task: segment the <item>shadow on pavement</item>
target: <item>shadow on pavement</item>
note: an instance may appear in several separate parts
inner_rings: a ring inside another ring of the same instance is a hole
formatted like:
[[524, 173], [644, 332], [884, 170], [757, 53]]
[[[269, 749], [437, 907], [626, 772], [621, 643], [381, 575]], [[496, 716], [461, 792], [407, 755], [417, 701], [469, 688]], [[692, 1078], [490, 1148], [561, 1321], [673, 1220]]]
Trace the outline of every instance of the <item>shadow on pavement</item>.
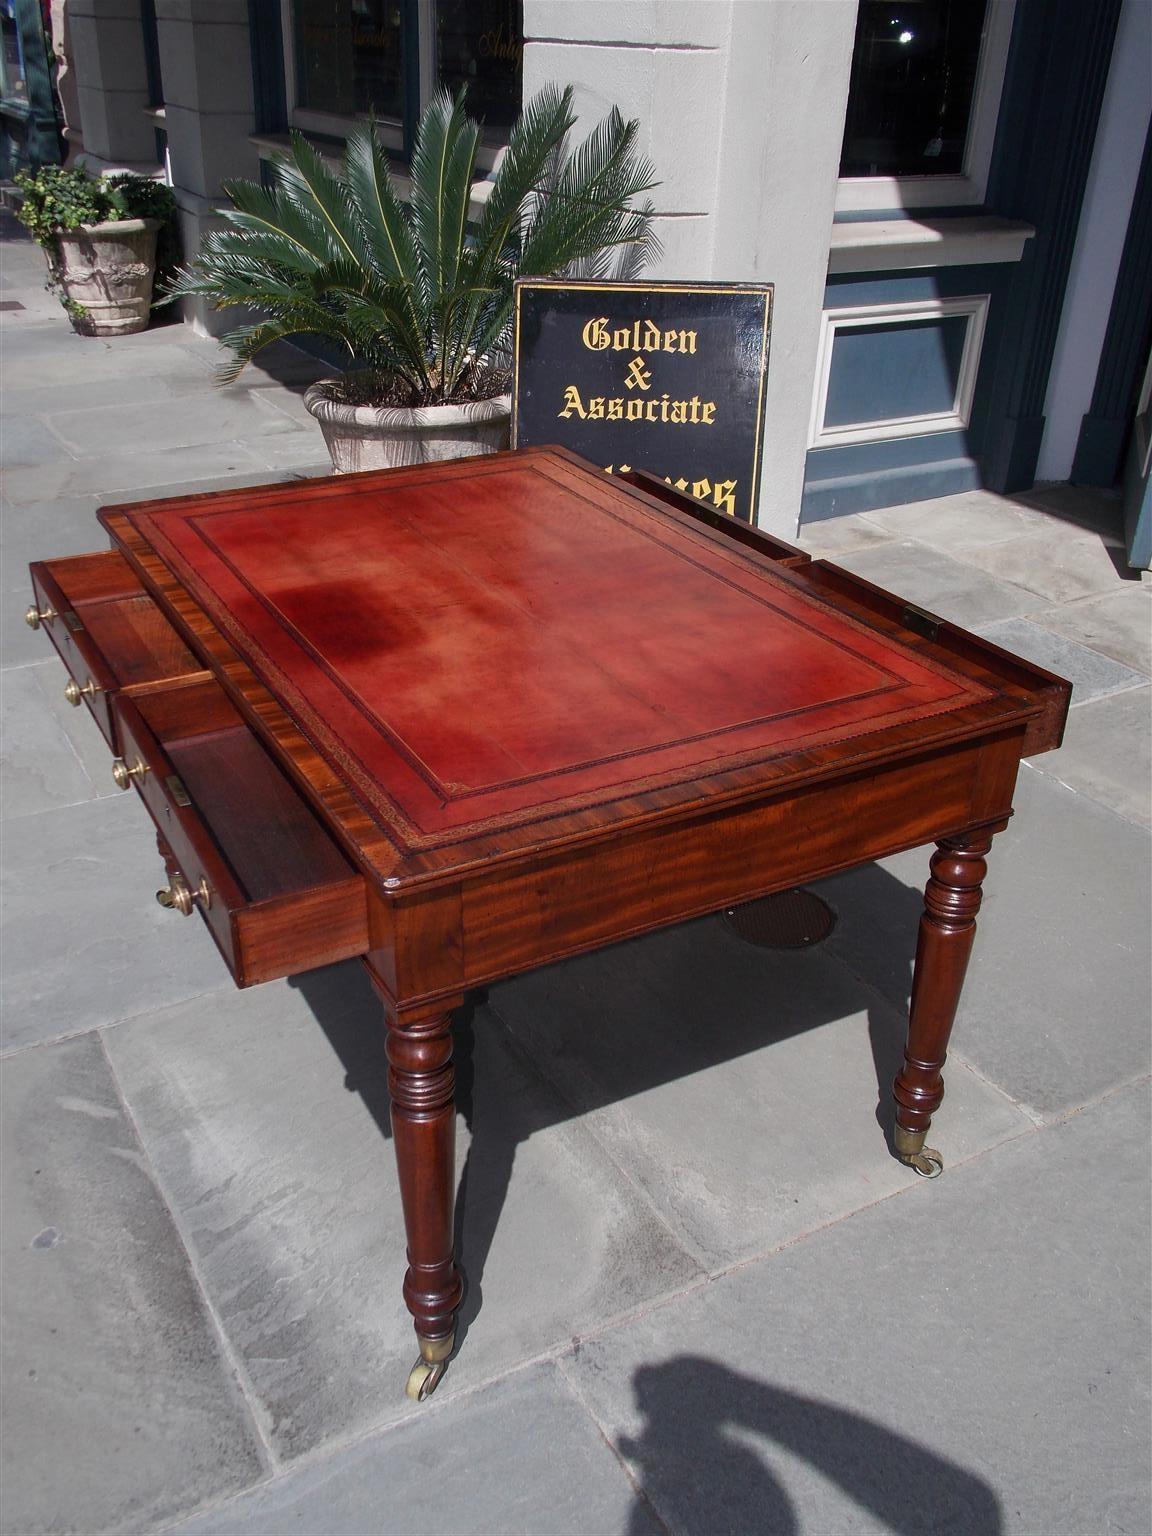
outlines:
[[[802, 1396], [736, 1372], [708, 1358], [680, 1356], [659, 1364], [641, 1366], [633, 1375], [634, 1398], [646, 1422], [639, 1437], [619, 1440], [618, 1449], [629, 1461], [643, 1491], [661, 1515], [690, 1536], [717, 1536], [726, 1532], [759, 1532], [766, 1536], [798, 1536], [799, 1531], [817, 1529], [749, 1440], [752, 1435], [799, 1458], [897, 1536], [921, 1536], [927, 1532], [949, 1532], [956, 1536], [998, 1536], [1003, 1529], [998, 1498], [984, 1479], [872, 1420], [819, 1399]], [[653, 1526], [647, 1510], [638, 1502], [628, 1536], [647, 1536]]]

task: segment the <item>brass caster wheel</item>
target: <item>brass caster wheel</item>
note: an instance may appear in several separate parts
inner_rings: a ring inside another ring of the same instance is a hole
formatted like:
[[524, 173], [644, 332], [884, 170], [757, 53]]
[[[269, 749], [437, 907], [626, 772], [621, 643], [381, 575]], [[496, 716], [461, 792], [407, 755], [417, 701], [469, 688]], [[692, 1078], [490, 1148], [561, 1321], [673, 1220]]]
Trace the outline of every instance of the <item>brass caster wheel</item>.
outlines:
[[420, 1357], [412, 1368], [407, 1379], [405, 1391], [409, 1399], [422, 1402], [430, 1396], [447, 1370], [447, 1360], [430, 1362]]
[[943, 1171], [943, 1157], [937, 1150], [924, 1145], [926, 1131], [912, 1131], [897, 1122], [893, 1134], [894, 1148], [901, 1162], [909, 1166], [922, 1178], [937, 1178]]
[[939, 1177], [943, 1170], [943, 1162], [942, 1155], [935, 1149], [928, 1147], [924, 1147], [917, 1153], [901, 1159], [920, 1176], [929, 1179]]
[[445, 1336], [429, 1338], [417, 1335], [420, 1349], [420, 1357], [410, 1372], [406, 1384], [406, 1394], [411, 1400], [424, 1401], [430, 1396], [444, 1375], [455, 1344], [455, 1332]]

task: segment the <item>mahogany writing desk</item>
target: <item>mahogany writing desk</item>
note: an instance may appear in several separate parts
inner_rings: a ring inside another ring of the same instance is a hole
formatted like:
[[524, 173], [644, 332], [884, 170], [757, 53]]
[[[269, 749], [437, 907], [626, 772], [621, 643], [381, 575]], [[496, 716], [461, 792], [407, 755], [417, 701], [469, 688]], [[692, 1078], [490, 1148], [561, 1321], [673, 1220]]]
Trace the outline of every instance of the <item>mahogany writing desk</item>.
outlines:
[[100, 512], [114, 550], [36, 565], [30, 623], [44, 625], [70, 671], [69, 697], [87, 702], [115, 752], [117, 782], [136, 787], [156, 824], [170, 883], [159, 899], [187, 913], [198, 907], [240, 986], [361, 955], [385, 1008], [394, 1133], [409, 1250], [404, 1292], [421, 1347], [408, 1390], [432, 1391], [451, 1351], [462, 1282], [452, 1251], [454, 1105], [450, 1013], [476, 985], [923, 843], [936, 842], [916, 960], [906, 1060], [895, 1082], [897, 1154], [927, 1175], [940, 1170], [924, 1136], [943, 1095], [941, 1075], [992, 837], [1007, 824], [1020, 756], [1059, 744], [1069, 685], [835, 568], [712, 513], [643, 474], [615, 480], [561, 449], [538, 449], [445, 464], [135, 504]]

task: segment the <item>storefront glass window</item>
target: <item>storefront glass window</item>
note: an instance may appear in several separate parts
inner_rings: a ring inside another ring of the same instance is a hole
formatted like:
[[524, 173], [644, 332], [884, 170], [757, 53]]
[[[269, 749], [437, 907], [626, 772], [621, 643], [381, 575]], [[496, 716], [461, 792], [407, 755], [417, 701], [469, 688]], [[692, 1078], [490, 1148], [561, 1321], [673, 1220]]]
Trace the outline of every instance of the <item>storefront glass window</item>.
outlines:
[[438, 0], [436, 34], [438, 82], [454, 94], [463, 86], [467, 86], [467, 105], [469, 112], [488, 128], [508, 129], [518, 115], [521, 100], [523, 7], [519, 0]]
[[988, 0], [860, 0], [840, 175], [854, 177], [959, 175], [963, 170]]
[[294, 0], [293, 11], [298, 107], [345, 117], [372, 114], [378, 117], [400, 118], [404, 107], [402, 43], [402, 24], [405, 7], [396, 0]]
[[0, 98], [13, 102], [26, 102], [28, 93], [26, 84], [15, 13], [14, 0], [0, 0]]

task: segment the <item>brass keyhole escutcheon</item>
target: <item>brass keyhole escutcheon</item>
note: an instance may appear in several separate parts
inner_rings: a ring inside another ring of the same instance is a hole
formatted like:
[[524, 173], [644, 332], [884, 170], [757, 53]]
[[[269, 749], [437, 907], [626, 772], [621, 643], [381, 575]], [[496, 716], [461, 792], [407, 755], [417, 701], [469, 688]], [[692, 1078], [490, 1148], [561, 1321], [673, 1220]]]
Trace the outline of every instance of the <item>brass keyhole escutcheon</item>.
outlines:
[[169, 887], [156, 892], [156, 900], [161, 906], [178, 911], [183, 915], [189, 915], [198, 901], [205, 911], [211, 906], [211, 890], [205, 878], [201, 879], [195, 891], [191, 889], [183, 878], [177, 875], [172, 877]]
[[142, 780], [147, 774], [149, 770], [147, 764], [142, 759], [138, 758], [130, 765], [118, 758], [113, 761], [112, 770], [114, 781], [120, 790], [128, 790], [133, 778]]
[[73, 680], [69, 681], [64, 690], [64, 695], [67, 701], [74, 707], [78, 707], [83, 698], [91, 698], [101, 691], [90, 677], [82, 687]]
[[26, 624], [33, 629], [39, 629], [42, 623], [48, 623], [58, 616], [55, 610], [49, 605], [42, 609], [34, 604], [29, 606], [24, 615]]

